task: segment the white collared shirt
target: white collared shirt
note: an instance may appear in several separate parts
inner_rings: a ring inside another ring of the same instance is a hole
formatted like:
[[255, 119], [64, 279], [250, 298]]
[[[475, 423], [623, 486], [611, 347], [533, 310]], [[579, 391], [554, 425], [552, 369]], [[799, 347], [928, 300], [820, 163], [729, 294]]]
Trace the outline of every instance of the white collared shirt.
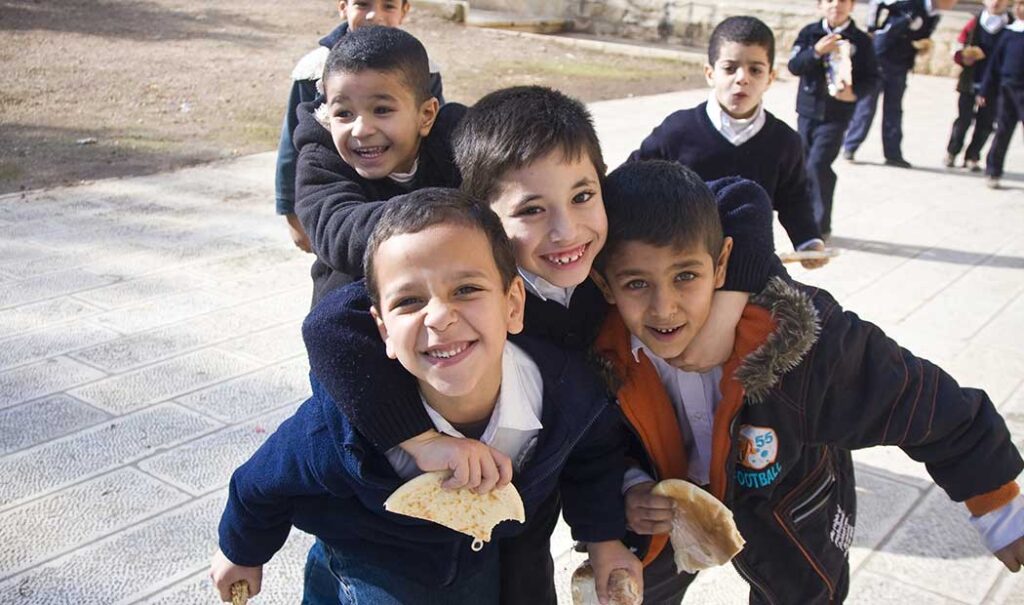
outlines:
[[566, 288], [562, 288], [554, 285], [542, 278], [520, 267], [518, 271], [524, 281], [526, 289], [532, 293], [543, 301], [551, 300], [556, 302], [564, 307], [568, 308], [576, 286]]
[[990, 34], [995, 34], [1004, 28], [1008, 24], [1009, 20], [1008, 12], [998, 15], [994, 15], [985, 10], [983, 10], [978, 19], [978, 25]]
[[1016, 20], [1005, 27], [1007, 30], [1019, 33], [1024, 33], [1024, 19], [1019, 19], [1021, 20]]
[[[539, 431], [543, 428], [541, 420], [543, 405], [543, 380], [538, 366], [522, 349], [510, 342], [506, 342], [502, 358], [502, 379], [500, 391], [489, 421], [479, 440], [509, 456], [517, 472], [534, 451]], [[408, 480], [422, 473], [411, 456], [397, 445], [386, 452], [386, 456], [400, 478]], [[459, 438], [466, 438], [424, 400], [423, 404], [437, 431], [448, 436]]]
[[738, 146], [750, 140], [763, 128], [766, 122], [766, 117], [763, 102], [759, 104], [751, 118], [743, 119], [734, 118], [722, 109], [715, 96], [714, 91], [711, 91], [706, 107], [706, 113], [715, 129], [734, 146]]
[[838, 26], [834, 29], [831, 29], [828, 23], [828, 19], [824, 18], [822, 21], [822, 26], [826, 34], [839, 34], [846, 30], [850, 25], [852, 20], [848, 18], [845, 22]]

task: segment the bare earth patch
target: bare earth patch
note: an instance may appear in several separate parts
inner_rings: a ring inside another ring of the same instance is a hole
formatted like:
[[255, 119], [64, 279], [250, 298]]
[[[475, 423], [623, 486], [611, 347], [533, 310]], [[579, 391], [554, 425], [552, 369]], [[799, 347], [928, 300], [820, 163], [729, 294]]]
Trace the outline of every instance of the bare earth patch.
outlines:
[[[63, 0], [0, 0], [0, 193], [115, 176], [144, 174], [276, 148], [292, 65], [338, 22], [335, 3], [324, 0], [254, 0], [244, 3], [213, 3], [197, 0]], [[441, 64], [447, 99], [469, 104], [492, 89], [515, 84], [545, 84], [587, 101], [672, 91], [695, 83], [693, 69], [676, 62], [605, 54], [454, 24], [414, 8], [406, 27], [425, 43], [434, 61]]]

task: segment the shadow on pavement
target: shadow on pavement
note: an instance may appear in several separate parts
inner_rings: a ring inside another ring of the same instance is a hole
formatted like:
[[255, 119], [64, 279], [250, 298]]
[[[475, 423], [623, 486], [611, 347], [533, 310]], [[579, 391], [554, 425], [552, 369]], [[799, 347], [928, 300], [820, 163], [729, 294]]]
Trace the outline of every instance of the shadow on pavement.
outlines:
[[937, 247], [928, 247], [873, 240], [869, 240], [837, 236], [830, 239], [830, 244], [836, 247], [856, 250], [876, 254], [901, 257], [927, 261], [941, 262], [965, 265], [984, 265], [990, 267], [1017, 269], [1024, 269], [1024, 257], [1007, 256], [978, 252], [974, 252]]

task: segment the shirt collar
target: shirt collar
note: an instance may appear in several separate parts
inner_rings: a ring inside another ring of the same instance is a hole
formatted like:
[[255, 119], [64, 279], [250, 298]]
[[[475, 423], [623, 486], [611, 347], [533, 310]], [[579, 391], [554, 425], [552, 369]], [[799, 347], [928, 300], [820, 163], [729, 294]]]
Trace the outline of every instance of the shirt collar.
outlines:
[[733, 145], [739, 145], [753, 138], [763, 127], [766, 121], [766, 117], [762, 100], [757, 107], [754, 114], [751, 118], [743, 119], [734, 118], [724, 111], [718, 102], [712, 89], [706, 104], [707, 115], [715, 129]]
[[400, 184], [408, 184], [414, 179], [418, 168], [418, 157], [415, 159], [410, 171], [405, 173], [395, 172], [389, 174], [388, 178]]
[[1006, 26], [1006, 29], [1012, 31], [1020, 33], [1024, 33], [1024, 19], [1016, 20], [1012, 23]]
[[518, 271], [524, 282], [527, 290], [532, 293], [543, 301], [551, 300], [567, 308], [576, 287], [562, 288], [554, 285], [542, 278], [520, 267]]
[[1003, 13], [1002, 15], [994, 15], [985, 10], [983, 10], [978, 20], [978, 24], [987, 32], [990, 34], [995, 34], [1006, 26], [1009, 21], [1009, 15], [1008, 11]]
[[827, 18], [823, 18], [822, 22], [822, 26], [826, 34], [836, 34], [841, 33], [847, 29], [852, 22], [852, 18], [848, 18], [845, 22], [833, 29], [829, 26]]

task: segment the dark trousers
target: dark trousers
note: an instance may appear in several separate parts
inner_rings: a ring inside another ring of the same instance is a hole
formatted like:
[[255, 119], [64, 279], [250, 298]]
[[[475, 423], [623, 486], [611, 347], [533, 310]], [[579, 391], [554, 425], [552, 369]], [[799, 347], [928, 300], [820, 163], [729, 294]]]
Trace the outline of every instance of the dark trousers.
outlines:
[[500, 582], [500, 604], [505, 605], [557, 605], [557, 595], [554, 583], [554, 565], [551, 555], [550, 538], [558, 521], [561, 509], [559, 493], [557, 489], [528, 519], [524, 532], [514, 537], [504, 538], [499, 542], [501, 571]]
[[[1000, 89], [996, 123], [996, 134], [986, 159], [986, 174], [990, 176], [1001, 177], [1003, 173], [1005, 157], [1018, 121], [1024, 123], [1024, 89], [1013, 88], [1003, 85]], [[995, 99], [988, 99], [989, 103], [994, 103]]]
[[831, 166], [841, 150], [847, 124], [846, 120], [836, 121], [822, 121], [802, 116], [798, 116], [798, 129], [804, 144], [806, 157], [806, 168], [815, 218], [822, 234], [829, 234], [831, 230], [831, 218], [834, 194], [837, 177]]
[[844, 144], [847, 151], [855, 152], [865, 140], [872, 124], [877, 109], [878, 97], [882, 95], [882, 136], [884, 157], [889, 160], [903, 160], [901, 151], [902, 133], [902, 100], [907, 84], [908, 67], [898, 64], [891, 63], [879, 57], [880, 85], [875, 91], [858, 99]]
[[988, 104], [983, 107], [976, 107], [975, 94], [971, 93], [960, 93], [958, 103], [958, 116], [954, 122], [946, 151], [952, 156], [958, 155], [962, 149], [968, 132], [973, 121], [974, 126], [973, 135], [964, 155], [965, 160], [979, 161], [981, 151], [992, 132], [995, 113], [995, 104]]
[[648, 605], [679, 605], [682, 601], [686, 591], [695, 578], [697, 574], [677, 573], [674, 561], [674, 554], [671, 544], [667, 544], [661, 553], [648, 565], [644, 569], [644, 585], [643, 604]]

